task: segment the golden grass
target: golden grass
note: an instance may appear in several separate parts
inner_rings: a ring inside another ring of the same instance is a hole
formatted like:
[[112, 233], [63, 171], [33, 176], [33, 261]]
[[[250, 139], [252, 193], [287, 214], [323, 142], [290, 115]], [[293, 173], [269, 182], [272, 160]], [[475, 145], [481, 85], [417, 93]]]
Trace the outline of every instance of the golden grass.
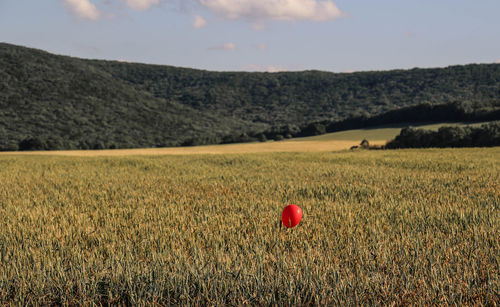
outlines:
[[[41, 155], [74, 156], [123, 156], [146, 155], [181, 155], [204, 154], [232, 154], [255, 153], [290, 152], [314, 152], [337, 151], [347, 149], [355, 145], [359, 145], [360, 140], [344, 141], [294, 141], [290, 140], [277, 142], [272, 141], [263, 143], [248, 143], [238, 144], [216, 145], [186, 147], [164, 148], [132, 149], [106, 150], [84, 150], [62, 151], [45, 151], [23, 152], [0, 152], [0, 155]], [[386, 142], [382, 140], [370, 142], [373, 144], [385, 144]]]
[[[471, 305], [498, 305], [500, 284], [500, 148], [481, 149], [446, 149], [379, 151], [146, 156], [120, 157], [0, 156], [0, 304], [29, 305], [51, 304], [70, 305], [114, 304], [231, 305]], [[299, 204], [305, 215], [300, 225], [290, 231], [279, 227], [281, 209], [289, 203]]]
[[421, 129], [434, 130], [436, 131], [443, 126], [464, 126], [468, 125], [475, 126], [479, 126], [490, 122], [480, 122], [478, 123], [469, 124], [463, 123], [448, 123], [426, 124], [401, 124], [393, 126], [384, 126], [362, 129], [357, 129], [342, 131], [315, 136], [295, 139], [297, 141], [342, 141], [361, 140], [365, 139], [376, 142], [380, 144], [385, 140], [392, 140], [399, 134], [402, 128], [409, 126]]

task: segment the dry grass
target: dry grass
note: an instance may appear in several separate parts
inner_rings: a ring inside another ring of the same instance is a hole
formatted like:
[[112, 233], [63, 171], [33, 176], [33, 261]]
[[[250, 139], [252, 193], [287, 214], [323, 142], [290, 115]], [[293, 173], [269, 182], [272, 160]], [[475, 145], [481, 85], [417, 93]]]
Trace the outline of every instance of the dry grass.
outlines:
[[[0, 152], [0, 155], [51, 155], [74, 156], [86, 156], [90, 157], [97, 156], [107, 156], [164, 155], [181, 155], [204, 154], [232, 154], [255, 153], [290, 152], [315, 152], [336, 151], [348, 149], [352, 146], [359, 145], [360, 140], [346, 141], [293, 141], [289, 141], [257, 143], [199, 146], [191, 147], [160, 148], [138, 149], [102, 150], [85, 150], [63, 151], [46, 151], [24, 152]], [[373, 141], [370, 143], [383, 145], [387, 142], [380, 140], [378, 141]]]
[[[500, 148], [468, 149], [295, 153], [274, 153], [218, 155], [108, 157], [22, 156], [0, 156], [0, 303], [20, 305], [55, 304], [94, 304], [289, 305], [352, 305], [356, 304], [493, 305], [499, 305], [500, 219]], [[302, 206], [304, 217], [299, 227], [288, 230], [279, 227], [280, 210], [289, 202]]]

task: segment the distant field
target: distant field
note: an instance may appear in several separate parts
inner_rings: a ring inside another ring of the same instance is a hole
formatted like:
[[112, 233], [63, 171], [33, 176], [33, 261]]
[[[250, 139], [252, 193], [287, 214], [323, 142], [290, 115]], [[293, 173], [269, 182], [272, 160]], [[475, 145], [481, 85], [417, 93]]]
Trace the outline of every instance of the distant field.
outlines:
[[[52, 155], [75, 156], [124, 156], [147, 155], [182, 155], [205, 154], [227, 154], [260, 153], [283, 152], [313, 152], [336, 151], [347, 149], [354, 145], [359, 145], [360, 141], [355, 140], [349, 141], [339, 141], [335, 140], [329, 141], [322, 140], [316, 141], [300, 141], [289, 140], [277, 142], [273, 141], [262, 143], [248, 143], [220, 145], [214, 145], [187, 147], [161, 148], [139, 149], [111, 150], [85, 150], [63, 151], [46, 151], [24, 152], [0, 152], [0, 156], [5, 155]], [[385, 144], [385, 140], [373, 143]]]
[[[344, 150], [359, 144], [365, 138], [369, 140], [371, 144], [382, 145], [396, 136], [405, 125], [397, 127], [383, 127], [336, 132], [318, 136], [302, 138], [297, 138], [278, 142], [270, 141], [263, 143], [250, 143], [186, 147], [164, 148], [137, 149], [115, 150], [85, 150], [63, 151], [57, 151], [15, 152], [15, 154], [30, 155], [54, 155], [77, 156], [119, 156], [142, 155], [176, 155], [199, 154], [225, 154], [248, 153], [285, 152], [319, 152]], [[415, 127], [427, 129], [437, 129], [444, 125], [464, 125], [460, 123], [442, 123], [444, 124], [420, 125], [415, 125]], [[0, 155], [9, 155], [13, 152], [0, 152]], [[474, 125], [480, 125], [480, 123]]]
[[401, 129], [410, 126], [421, 129], [436, 130], [444, 126], [463, 126], [468, 125], [475, 126], [479, 126], [487, 122], [477, 123], [472, 124], [464, 123], [449, 123], [427, 124], [403, 124], [394, 126], [394, 125], [387, 127], [376, 127], [372, 128], [351, 130], [343, 131], [316, 136], [314, 137], [300, 138], [294, 139], [298, 141], [332, 141], [361, 140], [365, 139], [379, 143], [394, 139], [400, 133]]
[[[202, 305], [427, 305], [500, 305], [500, 148], [476, 148], [472, 149], [450, 149], [201, 155], [102, 157], [0, 155], [0, 305], [93, 305], [143, 304]], [[281, 229], [279, 222], [282, 207], [293, 202], [303, 208], [304, 218], [299, 226], [291, 230]]]

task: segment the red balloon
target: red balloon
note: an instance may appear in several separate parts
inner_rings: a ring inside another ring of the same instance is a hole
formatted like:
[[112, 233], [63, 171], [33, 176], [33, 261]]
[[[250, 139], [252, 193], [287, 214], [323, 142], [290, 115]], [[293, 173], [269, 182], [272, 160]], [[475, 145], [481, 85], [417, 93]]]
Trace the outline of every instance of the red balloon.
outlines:
[[301, 220], [303, 216], [301, 208], [295, 205], [292, 204], [285, 207], [282, 212], [282, 221], [285, 227], [290, 228], [292, 228], [298, 225]]

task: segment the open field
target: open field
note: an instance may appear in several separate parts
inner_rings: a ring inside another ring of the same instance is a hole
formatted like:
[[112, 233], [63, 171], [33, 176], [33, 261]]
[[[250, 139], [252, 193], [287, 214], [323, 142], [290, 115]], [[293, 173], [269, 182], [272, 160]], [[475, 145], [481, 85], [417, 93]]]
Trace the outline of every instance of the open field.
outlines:
[[[39, 304], [144, 303], [210, 305], [274, 305], [417, 304], [498, 305], [500, 284], [500, 148], [284, 153], [99, 157], [0, 155], [0, 303], [23, 305]], [[279, 227], [281, 209], [291, 202], [303, 207], [304, 217], [299, 227], [289, 230]]]
[[[364, 139], [369, 140], [371, 145], [383, 145], [400, 133], [401, 129], [408, 125], [399, 125], [401, 126], [381, 127], [343, 131], [310, 137], [298, 138], [276, 142], [270, 141], [263, 143], [249, 143], [184, 147], [160, 148], [132, 149], [108, 150], [75, 150], [41, 151], [11, 152], [0, 152], [0, 156], [5, 155], [51, 155], [74, 156], [120, 156], [153, 155], [180, 155], [203, 154], [231, 154], [254, 153], [291, 152], [323, 152], [344, 150], [359, 144]], [[445, 125], [465, 125], [460, 123], [444, 123], [440, 124], [430, 124], [414, 125], [418, 128], [436, 130]], [[480, 125], [484, 123], [477, 123], [476, 125]]]
[[358, 129], [342, 131], [311, 137], [300, 138], [294, 139], [297, 141], [353, 141], [366, 139], [371, 142], [375, 140], [375, 144], [385, 144], [385, 141], [392, 140], [400, 133], [401, 129], [410, 126], [421, 129], [436, 130], [444, 126], [479, 126], [490, 122], [482, 122], [478, 123], [444, 123], [424, 124], [426, 123], [418, 124], [409, 124], [391, 125], [380, 127], [382, 126], [363, 129]]
[[[186, 147], [156, 148], [138, 149], [100, 150], [83, 150], [61, 151], [42, 151], [20, 152], [0, 152], [0, 156], [4, 155], [26, 155], [30, 156], [35, 155], [84, 156], [88, 157], [95, 156], [132, 156], [145, 155], [149, 156], [154, 155], [171, 155], [216, 154], [234, 154], [257, 153], [290, 152], [314, 152], [337, 151], [347, 149], [354, 145], [359, 145], [360, 140], [336, 141], [338, 140], [328, 141], [321, 140], [319, 141], [301, 141], [287, 140], [278, 142], [272, 141], [261, 143], [249, 143], [218, 145], [213, 145]], [[385, 140], [371, 143], [375, 144], [386, 144]]]

